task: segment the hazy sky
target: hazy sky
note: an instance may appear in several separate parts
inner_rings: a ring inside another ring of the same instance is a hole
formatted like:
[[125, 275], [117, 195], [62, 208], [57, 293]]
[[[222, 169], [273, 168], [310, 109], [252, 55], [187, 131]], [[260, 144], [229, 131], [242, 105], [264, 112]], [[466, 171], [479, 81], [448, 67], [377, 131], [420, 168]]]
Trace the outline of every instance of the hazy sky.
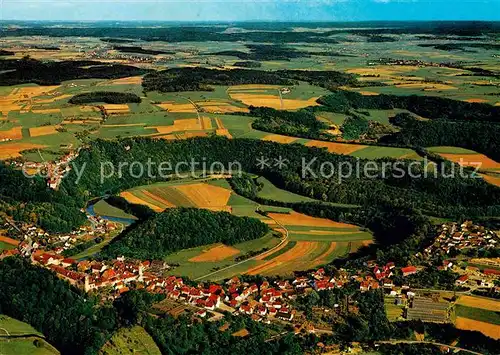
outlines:
[[125, 0], [0, 0], [1, 8], [0, 18], [4, 20], [16, 19], [21, 20], [155, 20], [178, 21], [237, 21], [260, 20], [301, 21], [353, 21], [376, 20], [500, 20], [500, 0], [238, 0]]

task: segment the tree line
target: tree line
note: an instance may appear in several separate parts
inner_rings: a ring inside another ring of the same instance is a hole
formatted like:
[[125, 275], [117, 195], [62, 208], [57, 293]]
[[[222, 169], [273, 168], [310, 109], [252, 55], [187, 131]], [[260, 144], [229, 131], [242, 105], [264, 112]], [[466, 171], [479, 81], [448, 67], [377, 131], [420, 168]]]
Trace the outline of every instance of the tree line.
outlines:
[[253, 84], [293, 85], [300, 81], [305, 81], [311, 84], [329, 88], [338, 87], [344, 85], [353, 84], [357, 82], [355, 75], [332, 71], [313, 71], [291, 70], [266, 71], [250, 69], [243, 69], [221, 70], [202, 68], [173, 68], [162, 71], [150, 73], [144, 76], [142, 85], [145, 91], [160, 91], [165, 92], [188, 91], [209, 91], [213, 90], [209, 85], [230, 85]]
[[75, 95], [69, 99], [69, 103], [78, 105], [92, 103], [99, 103], [103, 102], [109, 104], [118, 104], [135, 103], [139, 103], [142, 101], [140, 97], [135, 94], [131, 93], [114, 92], [102, 91], [97, 91], [95, 92], [83, 93]]
[[64, 81], [70, 80], [95, 78], [98, 79], [115, 79], [145, 74], [148, 70], [138, 68], [130, 65], [112, 64], [102, 62], [85, 60], [77, 61], [43, 62], [27, 57], [20, 59], [4, 60], [0, 60], [0, 70], [9, 70], [0, 73], [0, 85], [8, 86], [29, 83], [35, 83], [41, 85], [57, 85]]

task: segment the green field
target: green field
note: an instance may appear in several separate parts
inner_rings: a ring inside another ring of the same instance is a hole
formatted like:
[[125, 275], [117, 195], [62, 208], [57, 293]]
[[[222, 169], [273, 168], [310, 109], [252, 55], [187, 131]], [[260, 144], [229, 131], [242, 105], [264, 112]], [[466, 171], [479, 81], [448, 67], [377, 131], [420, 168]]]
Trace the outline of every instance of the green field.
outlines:
[[15, 246], [11, 244], [10, 244], [0, 241], [0, 253], [3, 250], [10, 250], [15, 248]]
[[496, 312], [479, 308], [474, 308], [461, 305], [456, 305], [456, 317], [462, 317], [496, 325], [500, 325], [500, 310]]
[[[280, 239], [270, 234], [258, 239], [237, 244], [231, 247], [237, 249], [241, 252], [222, 261], [206, 262], [192, 262], [188, 260], [195, 257], [214, 246], [204, 246], [183, 250], [165, 257], [165, 262], [173, 264], [180, 264], [168, 273], [176, 275], [186, 276], [193, 279], [207, 274], [217, 269], [221, 269], [236, 263], [235, 258], [251, 251], [259, 251], [265, 249], [270, 249], [279, 244]], [[215, 275], [219, 279], [226, 278], [223, 275], [233, 276], [246, 270], [256, 261], [248, 260], [242, 264], [230, 269], [225, 272], [218, 273]]]
[[132, 215], [127, 213], [120, 209], [111, 205], [105, 201], [101, 200], [94, 204], [94, 210], [95, 214], [102, 216], [106, 216], [119, 218], [130, 219], [137, 219], [136, 217]]
[[150, 335], [140, 326], [135, 326], [131, 328], [123, 328], [119, 329], [107, 343], [101, 348], [100, 353], [103, 355], [120, 355], [129, 354], [154, 355], [160, 355], [161, 353], [158, 347]]
[[271, 200], [290, 203], [308, 202], [312, 202], [316, 200], [310, 198], [293, 193], [279, 188], [274, 185], [268, 180], [263, 177], [259, 177], [257, 180], [258, 184], [262, 184], [262, 189], [258, 193], [258, 197]]
[[[28, 324], [4, 315], [0, 315], [0, 353], [6, 355], [30, 354], [37, 355], [49, 355], [60, 354], [57, 350], [43, 339], [43, 335]], [[27, 336], [25, 337], [11, 338], [3, 337], [7, 335], [16, 336]]]
[[429, 151], [438, 154], [478, 154], [478, 153], [472, 150], [467, 149], [458, 147], [441, 146], [439, 147], [430, 147], [426, 149]]
[[403, 315], [403, 307], [395, 304], [395, 298], [389, 297], [385, 297], [384, 300], [384, 304], [386, 313], [388, 320], [392, 322], [397, 321], [402, 319]]

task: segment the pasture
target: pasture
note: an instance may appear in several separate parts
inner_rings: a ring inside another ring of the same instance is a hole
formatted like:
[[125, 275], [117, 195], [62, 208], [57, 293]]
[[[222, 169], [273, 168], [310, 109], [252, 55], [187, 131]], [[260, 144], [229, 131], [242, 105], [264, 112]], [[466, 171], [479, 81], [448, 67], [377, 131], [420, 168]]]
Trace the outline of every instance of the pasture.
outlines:
[[[22, 354], [45, 355], [50, 355], [59, 354], [59, 352], [51, 345], [45, 341], [43, 335], [28, 324], [4, 315], [0, 315], [0, 336], [0, 352], [3, 354]], [[8, 338], [7, 335], [16, 336], [16, 338]]]
[[123, 328], [119, 329], [107, 343], [101, 348], [100, 353], [108, 355], [118, 355], [134, 353], [145, 355], [160, 355], [161, 353], [158, 347], [150, 335], [145, 330], [145, 329], [139, 326], [134, 326], [130, 328]]

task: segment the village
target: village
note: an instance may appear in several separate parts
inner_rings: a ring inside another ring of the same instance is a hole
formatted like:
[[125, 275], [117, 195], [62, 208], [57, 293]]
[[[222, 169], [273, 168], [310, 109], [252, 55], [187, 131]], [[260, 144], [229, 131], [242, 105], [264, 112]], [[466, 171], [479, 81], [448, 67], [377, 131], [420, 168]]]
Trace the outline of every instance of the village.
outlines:
[[[361, 269], [353, 270], [322, 268], [288, 278], [284, 277], [257, 281], [245, 276], [234, 277], [222, 283], [196, 282], [173, 275], [175, 268], [160, 260], [133, 260], [122, 257], [112, 260], [73, 259], [60, 254], [76, 241], [78, 233], [107, 233], [116, 225], [97, 216], [87, 216], [93, 220], [92, 227], [84, 227], [73, 235], [54, 237], [30, 227], [17, 249], [4, 251], [0, 258], [20, 254], [30, 259], [32, 263], [53, 271], [61, 278], [84, 291], [97, 294], [104, 299], [113, 300], [133, 289], [144, 289], [151, 293], [164, 294], [170, 310], [174, 309], [177, 314], [188, 310], [198, 317], [216, 320], [223, 317], [223, 312], [250, 316], [254, 321], [268, 323], [275, 321], [290, 323], [305, 321], [304, 315], [295, 308], [297, 298], [311, 293], [343, 288], [353, 284], [362, 292], [382, 289], [390, 307], [401, 310], [402, 319], [447, 323], [451, 321], [451, 312], [448, 304], [429, 297], [427, 290], [413, 288], [408, 278], [426, 269], [420, 265], [396, 266], [394, 261], [379, 265], [376, 260], [368, 260]], [[443, 225], [434, 243], [423, 251], [423, 255], [440, 252], [448, 248], [448, 238], [455, 240], [469, 248], [497, 248], [498, 236], [493, 232], [468, 222], [459, 226], [455, 223]], [[461, 268], [456, 261], [446, 260], [432, 267], [438, 271], [449, 270], [457, 273], [456, 285], [465, 291], [480, 288], [500, 294], [500, 286], [494, 281], [500, 279], [500, 274], [493, 264], [491, 269], [474, 267]], [[342, 305], [336, 304], [333, 309], [322, 309], [321, 312], [332, 313], [339, 312]], [[32, 241], [40, 237], [46, 241], [45, 245]], [[55, 248], [51, 244], [64, 244]], [[394, 281], [403, 279], [403, 283]]]

